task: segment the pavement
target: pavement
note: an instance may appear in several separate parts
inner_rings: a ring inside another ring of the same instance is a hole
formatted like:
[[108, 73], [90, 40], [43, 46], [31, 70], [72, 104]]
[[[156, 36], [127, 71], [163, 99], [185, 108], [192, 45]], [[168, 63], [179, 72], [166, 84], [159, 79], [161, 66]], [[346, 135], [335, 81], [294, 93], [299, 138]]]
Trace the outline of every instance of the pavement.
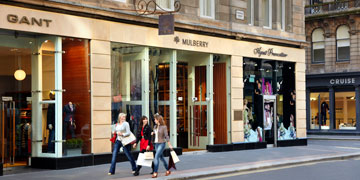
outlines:
[[[160, 162], [158, 179], [195, 179], [200, 177], [245, 171], [278, 167], [284, 167], [296, 164], [305, 164], [311, 162], [325, 161], [360, 157], [360, 142], [355, 137], [351, 137], [356, 140], [342, 140], [335, 137], [333, 140], [308, 139], [308, 146], [302, 146], [284, 147], [250, 150], [223, 152], [214, 153], [205, 151], [184, 152], [180, 157], [180, 162], [176, 163], [177, 170], [174, 170], [170, 176], [165, 176], [165, 169]], [[44, 170], [36, 172], [28, 172], [6, 175], [2, 176], [0, 179], [4, 180], [27, 179], [27, 180], [50, 179], [61, 180], [66, 179], [79, 180], [83, 179], [90, 180], [96, 180], [103, 179], [107, 180], [138, 179], [152, 179], [150, 173], [152, 168], [143, 167], [140, 172], [140, 176], [132, 176], [129, 162], [117, 163], [116, 174], [108, 177], [107, 173], [111, 164], [92, 166], [62, 170]]]

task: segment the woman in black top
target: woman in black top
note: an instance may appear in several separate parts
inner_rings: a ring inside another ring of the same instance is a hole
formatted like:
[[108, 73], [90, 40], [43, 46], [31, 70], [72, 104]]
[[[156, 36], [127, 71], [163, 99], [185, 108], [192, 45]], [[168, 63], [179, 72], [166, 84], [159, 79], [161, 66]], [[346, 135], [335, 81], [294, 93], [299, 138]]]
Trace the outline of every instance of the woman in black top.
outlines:
[[[146, 116], [142, 116], [141, 120], [140, 121], [140, 126], [137, 132], [136, 142], [133, 146], [133, 148], [136, 148], [137, 143], [140, 141], [140, 152], [143, 153], [146, 151], [152, 151], [153, 149], [152, 138], [151, 134], [152, 130], [148, 123], [148, 119]], [[142, 166], [140, 165], [138, 165], [136, 170], [135, 175], [138, 175], [140, 170]], [[154, 170], [154, 164], [152, 164], [152, 174]]]

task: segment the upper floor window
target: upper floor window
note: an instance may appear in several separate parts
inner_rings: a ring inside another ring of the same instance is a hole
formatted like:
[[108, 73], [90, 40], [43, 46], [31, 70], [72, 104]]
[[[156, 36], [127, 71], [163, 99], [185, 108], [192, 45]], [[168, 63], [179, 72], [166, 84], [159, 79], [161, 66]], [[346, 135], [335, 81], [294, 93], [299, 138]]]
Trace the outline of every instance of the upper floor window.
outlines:
[[262, 9], [261, 13], [262, 13], [263, 25], [266, 28], [271, 28], [272, 26], [271, 21], [272, 23], [272, 0], [261, 0], [261, 5]]
[[174, 0], [156, 0], [156, 2], [162, 9], [167, 10], [173, 10], [174, 8]]
[[337, 55], [337, 61], [349, 61], [350, 59], [350, 40], [349, 27], [345, 25], [344, 25], [337, 27], [336, 36]]
[[316, 29], [315, 29], [312, 34], [312, 59], [313, 63], [323, 63], [325, 60], [325, 50], [324, 35], [324, 31], [320, 28]]
[[215, 0], [200, 0], [200, 15], [201, 17], [205, 17], [214, 19], [215, 17]]
[[291, 31], [292, 29], [292, 0], [247, 0], [247, 20], [249, 25], [259, 26], [276, 30]]

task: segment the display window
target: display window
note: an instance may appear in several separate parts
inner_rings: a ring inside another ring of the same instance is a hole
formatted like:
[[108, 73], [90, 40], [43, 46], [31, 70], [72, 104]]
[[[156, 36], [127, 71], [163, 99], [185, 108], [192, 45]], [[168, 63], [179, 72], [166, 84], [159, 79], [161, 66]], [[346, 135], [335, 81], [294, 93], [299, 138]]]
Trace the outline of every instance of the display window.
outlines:
[[244, 58], [244, 105], [243, 116], [244, 124], [244, 142], [260, 142], [265, 141], [268, 143], [274, 143], [274, 137], [276, 136], [278, 140], [296, 139], [296, 113], [295, 109], [296, 100], [294, 63], [269, 60]]
[[356, 130], [356, 113], [355, 96], [355, 92], [335, 92], [335, 127], [336, 129], [347, 130]]
[[310, 95], [310, 112], [311, 116], [310, 129], [330, 129], [330, 109], [329, 92], [311, 92]]
[[135, 135], [139, 127], [141, 117], [146, 114], [143, 110], [145, 107], [144, 103], [146, 98], [145, 93], [150, 92], [144, 88], [144, 77], [145, 73], [144, 69], [146, 66], [144, 63], [148, 56], [148, 48], [140, 46], [117, 43], [112, 43], [111, 47], [112, 52], [111, 63], [111, 79], [112, 83], [111, 87], [112, 99], [112, 120], [111, 118], [112, 124], [116, 124], [118, 121], [118, 117], [119, 113], [126, 113], [126, 121], [129, 122], [130, 128]]
[[[25, 165], [29, 163], [30, 157], [57, 157], [78, 155], [91, 153], [91, 148], [90, 85], [89, 46], [88, 40], [81, 39], [67, 38], [20, 32], [4, 31], [0, 31], [0, 57], [1, 69], [0, 79], [1, 113], [0, 130], [1, 158], [5, 164]], [[66, 110], [66, 106], [71, 104], [73, 112], [69, 115]], [[76, 149], [76, 152], [69, 151]]]

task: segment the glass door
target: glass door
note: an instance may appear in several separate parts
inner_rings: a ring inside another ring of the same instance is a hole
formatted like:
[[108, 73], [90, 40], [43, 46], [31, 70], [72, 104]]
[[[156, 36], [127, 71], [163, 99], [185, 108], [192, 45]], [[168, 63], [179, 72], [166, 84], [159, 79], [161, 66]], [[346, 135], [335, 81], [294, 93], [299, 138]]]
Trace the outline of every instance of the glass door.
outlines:
[[267, 144], [274, 144], [275, 148], [277, 145], [277, 132], [276, 109], [276, 95], [263, 95], [263, 120], [263, 136], [261, 137], [265, 137], [265, 142], [266, 140]]
[[32, 35], [28, 34], [19, 34], [15, 37], [13, 32], [7, 32], [1, 31], [0, 38], [1, 39], [0, 44], [0, 162], [4, 164], [4, 167], [21, 166], [25, 166], [30, 155], [31, 151], [31, 99], [31, 48], [33, 45], [34, 39]]
[[311, 118], [310, 125], [310, 129], [326, 129], [324, 130], [330, 129], [330, 121], [329, 117], [330, 117], [329, 111], [330, 107], [329, 98], [329, 93], [327, 92], [311, 92], [310, 95], [310, 110]]

